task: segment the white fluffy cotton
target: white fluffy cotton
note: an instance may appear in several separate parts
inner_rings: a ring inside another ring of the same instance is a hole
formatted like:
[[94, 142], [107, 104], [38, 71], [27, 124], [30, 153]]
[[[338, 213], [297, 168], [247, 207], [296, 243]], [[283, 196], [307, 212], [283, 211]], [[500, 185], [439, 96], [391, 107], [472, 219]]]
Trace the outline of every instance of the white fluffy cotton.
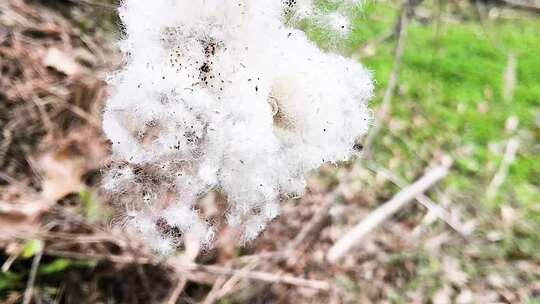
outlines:
[[[292, 11], [307, 14], [313, 10], [310, 1], [230, 0], [158, 0], [150, 1], [126, 0], [119, 9], [126, 35], [120, 44], [127, 64], [111, 79], [115, 91], [108, 101], [104, 112], [103, 129], [112, 143], [114, 164], [104, 179], [104, 186], [125, 209], [125, 224], [158, 251], [167, 252], [180, 245], [187, 234], [198, 236], [202, 244], [210, 244], [214, 234], [213, 227], [199, 214], [197, 201], [211, 190], [221, 191], [228, 200], [227, 222], [242, 231], [242, 241], [253, 240], [273, 217], [278, 215], [281, 194], [300, 194], [304, 191], [306, 174], [323, 164], [346, 160], [351, 157], [356, 139], [367, 131], [370, 119], [367, 103], [371, 96], [373, 87], [370, 75], [358, 62], [336, 55], [323, 52], [307, 39], [304, 33], [285, 24], [284, 16]], [[346, 22], [345, 17], [330, 17], [337, 27]]]

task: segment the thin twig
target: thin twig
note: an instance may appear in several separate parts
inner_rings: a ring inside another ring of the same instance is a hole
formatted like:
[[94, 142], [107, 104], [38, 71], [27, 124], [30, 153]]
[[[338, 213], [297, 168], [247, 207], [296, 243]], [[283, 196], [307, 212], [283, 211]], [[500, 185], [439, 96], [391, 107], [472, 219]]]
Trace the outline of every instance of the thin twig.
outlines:
[[473, 1], [474, 3], [475, 11], [478, 18], [479, 22], [482, 27], [482, 30], [487, 39], [490, 43], [492, 47], [496, 47], [500, 46], [495, 38], [494, 33], [496, 33], [495, 28], [494, 30], [493, 24], [490, 20], [488, 14], [488, 9], [485, 4], [480, 1]]
[[540, 2], [539, 2], [535, 0], [498, 0], [515, 8], [530, 11], [537, 13], [540, 13]]
[[331, 207], [335, 201], [336, 196], [339, 195], [339, 187], [335, 190], [326, 197], [323, 205], [318, 207], [318, 209], [311, 219], [302, 229], [297, 236], [284, 251], [286, 253], [283, 257], [286, 261], [287, 265], [290, 267], [294, 266], [298, 261], [302, 254], [306, 249], [300, 250], [302, 246], [306, 241], [310, 237], [315, 234], [323, 228], [324, 223], [329, 216], [329, 211]]
[[289, 245], [287, 251], [291, 252], [299, 248], [305, 241], [314, 231], [318, 230], [324, 221], [328, 216], [329, 209], [335, 201], [335, 191], [326, 198], [322, 206], [319, 206], [318, 209], [311, 219], [302, 229], [295, 238]]
[[409, 21], [409, 7], [410, 5], [408, 0], [406, 0], [402, 7], [399, 23], [398, 39], [395, 50], [393, 67], [389, 79], [383, 98], [383, 100], [375, 118], [375, 125], [370, 130], [364, 142], [363, 148], [363, 152], [366, 157], [369, 157], [371, 146], [375, 138], [378, 134], [381, 128], [382, 123], [388, 116], [390, 111], [392, 99], [396, 88], [403, 55], [407, 39], [407, 29]]
[[327, 260], [332, 263], [336, 262], [346, 254], [373, 230], [379, 226], [383, 222], [417, 196], [428, 189], [448, 174], [451, 161], [449, 160], [432, 169], [421, 178], [411, 185], [402, 190], [389, 201], [385, 203], [370, 214], [342, 237], [331, 247], [327, 255]]
[[116, 10], [117, 7], [114, 5], [107, 3], [98, 1], [84, 0], [68, 0], [71, 2], [77, 4], [83, 4], [100, 8], [110, 10]]
[[[187, 263], [174, 258], [163, 261], [150, 257], [139, 257], [123, 255], [91, 254], [47, 249], [46, 253], [50, 255], [76, 259], [93, 260], [100, 260], [123, 264], [133, 264], [138, 263], [154, 265], [163, 265], [171, 267], [188, 276], [189, 281], [201, 282], [195, 273], [203, 273], [228, 276], [238, 275], [239, 278], [282, 284], [293, 285], [315, 289], [328, 291], [331, 287], [329, 283], [324, 281], [312, 280], [291, 276], [259, 271], [253, 271], [242, 273], [242, 271], [220, 266], [210, 265], [204, 265], [192, 263]], [[202, 282], [209, 284], [208, 279]]]
[[206, 304], [211, 304], [218, 300], [219, 299], [218, 294], [224, 285], [225, 284], [229, 281], [233, 280], [236, 277], [232, 276], [234, 277], [227, 279], [225, 277], [221, 277], [217, 279], [210, 290], [207, 294], [203, 302], [201, 303]]
[[397, 34], [394, 28], [393, 30], [389, 30], [381, 35], [376, 37], [373, 39], [365, 43], [360, 47], [353, 53], [352, 57], [356, 59], [361, 59], [362, 54], [366, 51], [369, 47], [376, 46], [392, 38]]
[[200, 271], [217, 275], [222, 275], [231, 276], [235, 275], [240, 278], [260, 281], [272, 283], [292, 285], [326, 291], [330, 290], [330, 285], [328, 282], [316, 280], [311, 280], [293, 276], [284, 274], [277, 274], [259, 271], [245, 271], [212, 265], [190, 264], [181, 264], [179, 268], [184, 268], [189, 271]]
[[262, 259], [276, 258], [279, 260], [286, 260], [288, 265], [294, 265], [298, 258], [298, 249], [305, 243], [308, 238], [319, 230], [325, 220], [328, 216], [328, 212], [335, 199], [339, 191], [339, 187], [326, 197], [322, 205], [317, 207], [317, 210], [309, 222], [301, 230], [292, 242], [282, 251], [278, 252], [274, 252], [252, 256], [245, 256], [238, 259], [240, 261], [246, 261], [248, 262], [238, 273], [234, 275], [227, 281], [217, 282], [218, 286], [214, 286], [205, 299], [204, 304], [214, 303], [217, 300], [227, 295], [242, 278], [242, 274], [247, 273], [258, 267]]
[[[157, 258], [148, 256], [138, 256], [134, 254], [132, 255], [116, 255], [106, 254], [84, 253], [62, 250], [56, 250], [48, 248], [44, 251], [47, 255], [74, 259], [84, 260], [105, 261], [117, 264], [122, 264], [126, 265], [133, 264], [137, 264], [168, 267], [176, 269], [174, 265], [169, 264], [166, 260], [161, 260]], [[213, 284], [215, 280], [206, 276], [201, 275], [203, 272], [196, 273], [184, 270], [182, 272], [187, 278], [190, 281], [208, 285]], [[179, 271], [182, 271], [180, 268]]]
[[87, 260], [105, 261], [118, 264], [132, 264], [155, 265], [159, 265], [160, 263], [148, 257], [140, 257], [128, 255], [114, 255], [108, 254], [88, 253], [84, 253], [46, 248], [45, 251], [46, 255], [68, 258], [72, 259]]
[[185, 287], [186, 283], [187, 285], [187, 279], [183, 276], [178, 278], [178, 283], [177, 283], [175, 288], [172, 292], [167, 302], [167, 304], [176, 304]]
[[34, 291], [34, 283], [36, 278], [37, 272], [42, 256], [43, 252], [43, 248], [39, 248], [35, 254], [32, 263], [30, 273], [28, 278], [26, 290], [25, 290], [23, 299], [22, 304], [29, 304], [31, 301]]
[[[455, 221], [450, 214], [446, 210], [423, 193], [421, 193], [414, 198], [432, 214], [436, 216], [435, 217], [440, 219], [457, 232], [464, 237], [471, 233], [467, 229], [463, 229], [461, 223]], [[386, 177], [394, 184], [401, 188], [406, 187], [406, 183], [404, 180], [394, 173], [380, 165], [371, 163], [365, 165], [375, 172], [381, 173]]]
[[[188, 263], [193, 263], [200, 252], [200, 241], [198, 237], [192, 233], [187, 233], [185, 236], [185, 250], [182, 256], [178, 257], [179, 259]], [[174, 273], [177, 278], [177, 283], [168, 300], [166, 304], [175, 304], [178, 300], [184, 289], [187, 283], [187, 279], [185, 275], [176, 269], [175, 269]]]
[[56, 293], [55, 298], [53, 304], [60, 304], [60, 302], [64, 294], [66, 288], [65, 285], [67, 283], [63, 282], [58, 289]]
[[228, 280], [223, 280], [220, 285], [216, 283], [206, 297], [203, 304], [209, 304], [213, 303], [219, 299], [224, 297], [231, 292], [236, 284], [243, 278], [238, 274], [244, 274], [256, 268], [259, 264], [259, 262], [253, 262], [243, 267], [237, 274], [230, 277]]
[[508, 174], [508, 170], [511, 165], [514, 161], [515, 157], [519, 147], [519, 140], [514, 137], [509, 139], [505, 149], [505, 153], [501, 164], [497, 172], [494, 176], [492, 180], [487, 188], [486, 195], [488, 199], [493, 199], [497, 194], [500, 188], [504, 182]]
[[136, 266], [136, 270], [143, 287], [146, 293], [149, 295], [151, 302], [154, 302], [154, 299], [155, 297], [151, 289], [149, 281], [145, 271], [142, 265], [138, 264]]
[[517, 56], [513, 53], [509, 53], [508, 56], [507, 63], [503, 77], [503, 97], [506, 102], [511, 102], [513, 98], [516, 85], [517, 81], [516, 77], [517, 69]]
[[42, 107], [49, 104], [57, 104], [67, 110], [71, 112], [80, 118], [84, 120], [91, 126], [97, 129], [101, 129], [101, 123], [99, 119], [93, 115], [85, 111], [85, 110], [78, 106], [63, 99], [63, 97], [57, 94], [50, 90], [46, 91], [57, 98], [52, 101], [46, 101], [39, 98], [39, 103]]
[[64, 105], [67, 110], [71, 111], [71, 112], [87, 122], [92, 127], [97, 129], [101, 129], [102, 128], [100, 120], [94, 116], [88, 113], [78, 106], [69, 103], [65, 103]]
[[[500, 166], [487, 188], [486, 193], [487, 198], [491, 199], [495, 198], [500, 188], [504, 182], [508, 174], [508, 169], [514, 161], [519, 147], [519, 140], [514, 136], [509, 139], [506, 146], [504, 155]], [[504, 88], [503, 93], [505, 101], [509, 102], [513, 100], [513, 95], [516, 83], [516, 79], [517, 59], [513, 53], [508, 54], [507, 66], [504, 73]]]

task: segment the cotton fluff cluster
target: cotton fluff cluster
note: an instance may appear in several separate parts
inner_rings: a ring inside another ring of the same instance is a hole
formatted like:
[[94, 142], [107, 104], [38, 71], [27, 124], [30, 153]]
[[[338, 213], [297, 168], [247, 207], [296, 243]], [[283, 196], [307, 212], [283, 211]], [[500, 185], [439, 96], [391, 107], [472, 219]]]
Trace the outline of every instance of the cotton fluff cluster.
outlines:
[[280, 196], [284, 194], [300, 194], [304, 191], [306, 174], [326, 162], [344, 161], [351, 157], [356, 139], [367, 131], [370, 118], [367, 103], [372, 94], [372, 82], [369, 74], [359, 63], [334, 54], [324, 53], [308, 40], [303, 32], [287, 26], [284, 15], [297, 12], [296, 3], [264, 0], [126, 0], [119, 9], [126, 34], [120, 45], [125, 57], [125, 67], [111, 78], [114, 90], [104, 110], [103, 129], [112, 143], [114, 164], [104, 177], [103, 186], [125, 210], [124, 224], [138, 234], [156, 250], [165, 253], [181, 245], [186, 235], [197, 236], [202, 244], [210, 244], [214, 234], [213, 228], [198, 211], [197, 200], [210, 191], [219, 190], [226, 196], [228, 201], [227, 222], [241, 231], [243, 241], [253, 240], [271, 219], [278, 215]]
[[350, 33], [351, 29], [351, 26], [349, 18], [351, 13], [357, 7], [361, 4], [362, 0], [329, 0], [330, 5], [334, 7], [334, 11], [330, 12], [323, 10], [318, 10], [314, 4], [314, 0], [285, 0], [286, 5], [292, 9], [286, 10], [289, 14], [290, 19], [297, 21], [306, 18], [310, 19], [321, 26], [329, 29], [339, 37], [343, 37]]

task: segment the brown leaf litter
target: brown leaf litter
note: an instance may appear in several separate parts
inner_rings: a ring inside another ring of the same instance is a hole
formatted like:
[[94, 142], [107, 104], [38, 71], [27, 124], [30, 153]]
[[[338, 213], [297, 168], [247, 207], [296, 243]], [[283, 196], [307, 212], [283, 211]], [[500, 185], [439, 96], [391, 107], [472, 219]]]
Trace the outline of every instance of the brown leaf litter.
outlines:
[[[83, 189], [85, 176], [101, 167], [107, 153], [107, 146], [100, 133], [100, 110], [106, 91], [103, 79], [104, 70], [112, 65], [93, 55], [95, 45], [108, 43], [82, 32], [76, 21], [65, 17], [66, 12], [37, 3], [18, 0], [9, 0], [0, 2], [0, 217], [0, 226], [4, 235], [10, 232], [34, 231], [39, 230], [39, 217], [59, 200], [72, 193], [76, 193]], [[108, 51], [104, 47], [100, 53]]]

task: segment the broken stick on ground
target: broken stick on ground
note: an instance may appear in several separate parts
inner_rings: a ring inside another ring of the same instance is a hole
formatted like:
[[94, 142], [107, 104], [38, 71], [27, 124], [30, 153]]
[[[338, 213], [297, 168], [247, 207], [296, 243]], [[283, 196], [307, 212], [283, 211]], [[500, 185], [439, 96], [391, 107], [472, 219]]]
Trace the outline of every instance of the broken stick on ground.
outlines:
[[448, 159], [443, 162], [443, 164], [432, 169], [413, 184], [405, 188], [397, 194], [390, 200], [374, 211], [337, 241], [330, 249], [327, 255], [327, 260], [332, 263], [336, 262], [346, 254], [362, 240], [366, 236], [388, 218], [420, 194], [424, 192], [448, 174], [452, 161]]
[[[415, 197], [415, 198], [420, 204], [429, 210], [429, 213], [440, 219], [457, 232], [464, 237], [468, 236], [472, 231], [471, 227], [464, 226], [460, 221], [456, 220], [452, 216], [447, 210], [436, 203], [428, 197], [422, 193], [421, 193]], [[394, 173], [387, 169], [375, 163], [375, 164], [370, 163], [366, 166], [375, 172], [383, 174], [387, 178], [393, 183], [399, 187], [402, 188], [406, 187], [406, 182]]]
[[371, 128], [364, 141], [363, 154], [369, 158], [371, 146], [375, 138], [378, 134], [381, 128], [381, 123], [388, 117], [394, 92], [397, 86], [399, 72], [407, 40], [407, 29], [409, 22], [409, 14], [413, 7], [410, 1], [405, 1], [403, 5], [397, 26], [398, 32], [398, 38], [395, 50], [394, 61], [392, 69], [384, 95], [382, 103], [375, 117], [375, 126]]
[[519, 139], [513, 137], [508, 140], [502, 162], [497, 172], [494, 176], [488, 187], [486, 192], [486, 196], [490, 199], [495, 198], [501, 186], [504, 182], [508, 173], [509, 167], [514, 161], [519, 145]]

